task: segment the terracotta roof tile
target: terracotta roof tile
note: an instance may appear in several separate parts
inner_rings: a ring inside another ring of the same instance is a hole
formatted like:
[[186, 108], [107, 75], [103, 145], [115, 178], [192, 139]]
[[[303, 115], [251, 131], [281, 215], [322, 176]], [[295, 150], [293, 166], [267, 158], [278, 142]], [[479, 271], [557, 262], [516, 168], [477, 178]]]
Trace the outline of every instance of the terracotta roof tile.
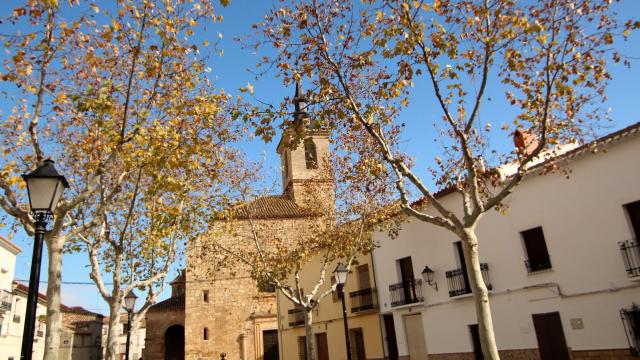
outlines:
[[184, 296], [175, 296], [177, 297], [172, 297], [165, 300], [157, 303], [149, 308], [149, 312], [161, 311], [168, 310], [184, 310], [185, 306], [185, 300]]
[[237, 211], [236, 218], [239, 219], [245, 219], [249, 218], [249, 214], [253, 219], [270, 219], [293, 218], [309, 217], [314, 215], [314, 213], [301, 207], [292, 200], [287, 195], [271, 195], [258, 198], [247, 205], [249, 210], [247, 213], [247, 206], [243, 206]]

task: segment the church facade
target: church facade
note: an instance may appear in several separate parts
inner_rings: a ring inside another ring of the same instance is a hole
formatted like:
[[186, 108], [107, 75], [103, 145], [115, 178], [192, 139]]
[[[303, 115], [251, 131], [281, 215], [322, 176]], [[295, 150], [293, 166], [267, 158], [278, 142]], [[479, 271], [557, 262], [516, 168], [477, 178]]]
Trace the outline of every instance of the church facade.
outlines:
[[[146, 360], [167, 359], [167, 354], [176, 359], [201, 360], [220, 359], [220, 353], [226, 353], [226, 359], [253, 360], [268, 360], [279, 359], [279, 349], [278, 316], [276, 294], [273, 288], [266, 287], [260, 288], [252, 278], [249, 269], [240, 265], [229, 266], [230, 259], [212, 248], [212, 242], [237, 245], [251, 236], [251, 222], [267, 244], [272, 238], [285, 243], [292, 243], [310, 230], [318, 220], [317, 209], [311, 209], [304, 187], [311, 182], [325, 194], [324, 201], [334, 201], [333, 179], [320, 175], [319, 164], [329, 158], [329, 133], [323, 130], [311, 130], [304, 108], [306, 101], [300, 89], [296, 86], [294, 122], [304, 125], [305, 135], [296, 147], [290, 145], [294, 130], [285, 131], [277, 149], [281, 158], [282, 176], [282, 193], [259, 197], [246, 205], [252, 221], [246, 216], [236, 216], [231, 220], [219, 220], [215, 222], [208, 235], [189, 245], [187, 251], [184, 293], [183, 321], [184, 333], [184, 357], [164, 353], [162, 345], [147, 344], [147, 349], [158, 349], [153, 353], [147, 352]], [[167, 334], [157, 334], [156, 341], [167, 339]], [[158, 311], [149, 311], [154, 317], [158, 317]]]

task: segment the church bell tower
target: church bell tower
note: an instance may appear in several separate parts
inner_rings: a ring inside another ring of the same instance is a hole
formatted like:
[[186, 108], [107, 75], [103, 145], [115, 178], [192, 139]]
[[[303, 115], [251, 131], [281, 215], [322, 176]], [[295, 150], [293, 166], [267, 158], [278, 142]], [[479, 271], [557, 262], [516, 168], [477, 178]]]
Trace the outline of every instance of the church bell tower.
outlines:
[[[323, 201], [325, 205], [334, 206], [335, 198], [335, 192], [332, 173], [330, 167], [329, 131], [312, 126], [312, 121], [306, 111], [308, 100], [299, 83], [296, 83], [295, 94], [293, 99], [294, 109], [293, 127], [284, 130], [282, 137], [278, 145], [277, 150], [281, 158], [283, 193], [302, 207], [311, 208], [317, 206], [317, 200]], [[296, 129], [303, 132], [301, 140], [299, 133], [296, 140]]]

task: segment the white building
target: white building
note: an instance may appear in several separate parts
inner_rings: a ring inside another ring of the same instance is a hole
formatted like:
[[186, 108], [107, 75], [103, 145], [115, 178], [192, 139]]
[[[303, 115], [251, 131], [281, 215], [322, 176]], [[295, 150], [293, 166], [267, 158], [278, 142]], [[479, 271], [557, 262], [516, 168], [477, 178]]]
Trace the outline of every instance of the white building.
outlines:
[[[640, 311], [634, 304], [640, 305], [640, 249], [635, 239], [640, 235], [640, 122], [599, 139], [599, 151], [593, 154], [588, 147], [579, 147], [564, 154], [558, 164], [572, 170], [569, 180], [559, 172], [544, 175], [532, 174], [523, 181], [508, 200], [510, 207], [505, 216], [492, 209], [482, 218], [477, 229], [480, 258], [484, 269], [485, 281], [489, 287], [496, 340], [503, 359], [574, 359], [589, 358], [631, 359], [630, 348], [637, 350], [640, 343]], [[456, 235], [429, 224], [415, 220], [403, 224], [398, 239], [392, 240], [384, 233], [376, 233], [373, 238], [381, 246], [373, 251], [373, 259], [385, 341], [385, 352], [389, 358], [434, 359], [481, 359], [475, 311]], [[455, 193], [441, 195], [440, 200], [450, 208], [459, 209], [460, 200]], [[431, 286], [422, 283], [421, 274], [427, 264], [435, 273]]]
[[[16, 255], [21, 252], [21, 249], [0, 235], [0, 359], [17, 360], [20, 358], [23, 331], [24, 327], [26, 303], [28, 288], [24, 285], [13, 282], [16, 259]], [[44, 339], [45, 327], [42, 321], [36, 320], [36, 330], [34, 339], [33, 354], [33, 359], [42, 359], [44, 354]], [[43, 295], [39, 296], [36, 314], [37, 319], [42, 319], [46, 312], [46, 306]]]

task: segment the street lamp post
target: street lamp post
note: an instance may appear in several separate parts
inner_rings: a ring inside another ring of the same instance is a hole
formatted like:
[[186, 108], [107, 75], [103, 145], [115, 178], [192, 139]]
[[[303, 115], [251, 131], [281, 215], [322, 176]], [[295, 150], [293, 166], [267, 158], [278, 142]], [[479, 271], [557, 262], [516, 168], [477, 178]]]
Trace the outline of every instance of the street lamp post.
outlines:
[[21, 360], [32, 360], [32, 355], [36, 316], [43, 242], [47, 225], [47, 221], [51, 218], [65, 188], [69, 187], [67, 180], [56, 171], [53, 160], [47, 159], [43, 164], [30, 173], [22, 176], [27, 185], [27, 189], [31, 212], [34, 218], [34, 243], [28, 293], [24, 328], [22, 340], [21, 355]]
[[128, 316], [127, 325], [127, 336], [126, 347], [125, 352], [126, 350], [125, 360], [129, 360], [130, 345], [131, 327], [131, 316], [134, 309], [135, 304], [137, 297], [132, 289], [124, 298], [125, 304], [125, 308], [127, 311]]
[[347, 314], [345, 302], [344, 290], [344, 286], [347, 279], [348, 271], [342, 263], [338, 263], [338, 264], [334, 271], [334, 276], [342, 303], [343, 319], [345, 336], [346, 342], [347, 360], [351, 360], [350, 341], [348, 325], [347, 318]]

